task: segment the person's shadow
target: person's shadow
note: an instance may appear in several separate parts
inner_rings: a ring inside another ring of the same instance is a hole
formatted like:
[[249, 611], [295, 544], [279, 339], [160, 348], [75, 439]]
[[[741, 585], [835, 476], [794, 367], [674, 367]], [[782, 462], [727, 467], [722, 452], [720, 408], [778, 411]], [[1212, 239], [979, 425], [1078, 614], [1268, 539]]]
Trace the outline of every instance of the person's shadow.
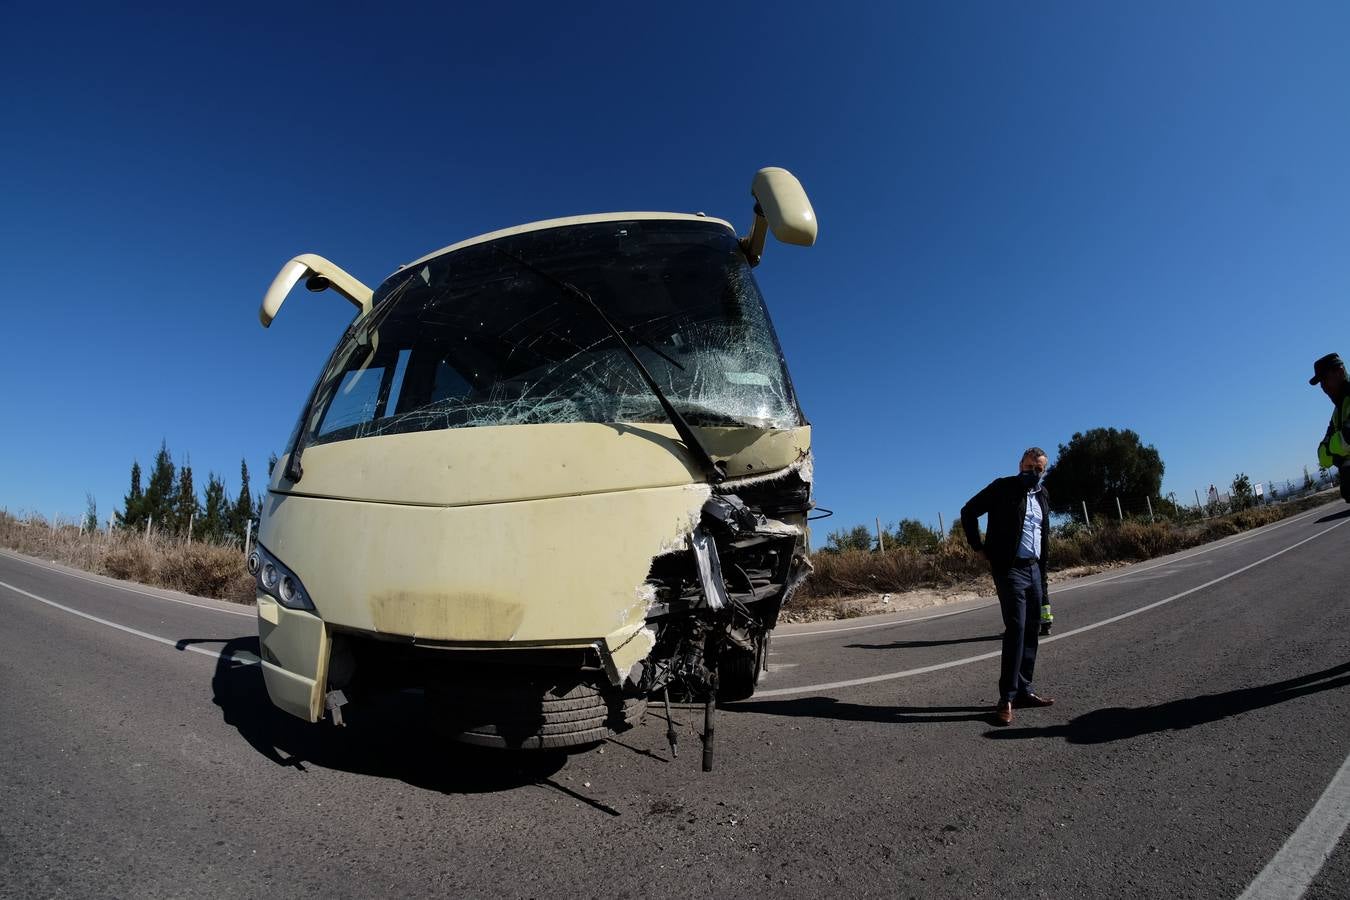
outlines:
[[1131, 708], [1117, 707], [1095, 710], [1063, 724], [1036, 728], [1002, 728], [985, 733], [985, 737], [996, 740], [1061, 737], [1071, 744], [1096, 744], [1128, 739], [1162, 731], [1186, 729], [1288, 701], [1303, 696], [1350, 685], [1350, 662], [1321, 671], [1266, 685], [1176, 700], [1156, 705]]
[[619, 815], [618, 811], [560, 785], [550, 778], [568, 761], [563, 751], [514, 751], [459, 745], [437, 734], [424, 713], [421, 697], [412, 691], [381, 694], [376, 702], [350, 705], [346, 727], [337, 727], [328, 722], [307, 723], [280, 710], [270, 702], [262, 676], [258, 637], [252, 636], [226, 640], [184, 639], [177, 642], [179, 651], [191, 644], [223, 644], [212, 680], [213, 698], [227, 724], [233, 726], [250, 746], [271, 763], [305, 772], [308, 765], [403, 781], [413, 786], [448, 793], [476, 793], [502, 791], [529, 785], [549, 786], [611, 815]]
[[802, 718], [820, 718], [847, 721], [877, 722], [887, 724], [932, 724], [946, 722], [988, 721], [990, 706], [875, 706], [844, 702], [828, 696], [815, 696], [783, 701], [753, 700], [727, 704], [727, 710]]
[[972, 643], [999, 641], [1004, 636], [1000, 634], [933, 640], [896, 641], [884, 644], [849, 644], [844, 646], [851, 649], [871, 649], [878, 650], [901, 649], [943, 646]]

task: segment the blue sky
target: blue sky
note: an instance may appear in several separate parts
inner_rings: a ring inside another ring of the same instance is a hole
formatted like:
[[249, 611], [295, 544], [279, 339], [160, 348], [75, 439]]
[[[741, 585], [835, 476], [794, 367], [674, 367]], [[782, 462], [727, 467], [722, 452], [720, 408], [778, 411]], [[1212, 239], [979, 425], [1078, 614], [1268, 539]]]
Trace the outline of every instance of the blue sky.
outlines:
[[1159, 449], [1168, 468], [1164, 488], [1183, 496], [1245, 470], [1255, 480], [1292, 477], [1311, 464], [1331, 406], [1306, 380], [1317, 355], [1344, 352], [1350, 287], [1350, 6], [1211, 3], [1013, 3], [825, 5], [482, 5], [479, 9], [239, 6], [226, 12], [13, 5], [0, 12], [0, 226], [6, 331], [0, 507], [76, 517], [92, 492], [104, 518], [121, 503], [133, 457], [146, 466], [163, 438], [201, 484], [214, 469], [236, 490], [241, 456], [260, 477], [269, 452], [279, 451], [350, 307], [335, 295], [295, 294], [269, 332], [255, 318], [259, 299], [279, 266], [297, 252], [320, 252], [373, 285], [401, 263], [472, 234], [554, 215], [629, 209], [699, 210], [748, 225], [750, 177], [762, 165], [783, 165], [799, 175], [817, 207], [821, 239], [811, 250], [771, 244], [758, 273], [814, 432], [818, 502], [837, 511], [829, 526], [952, 515], [988, 479], [1012, 470], [1024, 445], [1055, 446], [1091, 426], [1131, 427]]

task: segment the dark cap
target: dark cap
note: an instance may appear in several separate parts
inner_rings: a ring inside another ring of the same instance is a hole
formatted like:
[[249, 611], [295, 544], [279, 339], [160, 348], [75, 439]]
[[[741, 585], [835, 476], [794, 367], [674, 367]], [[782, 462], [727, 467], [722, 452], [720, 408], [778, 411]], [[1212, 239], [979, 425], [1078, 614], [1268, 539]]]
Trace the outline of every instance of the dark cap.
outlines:
[[1335, 371], [1340, 371], [1343, 375], [1345, 371], [1345, 366], [1338, 354], [1333, 353], [1323, 356], [1314, 362], [1314, 375], [1309, 381], [1310, 386], [1319, 384], [1326, 374]]

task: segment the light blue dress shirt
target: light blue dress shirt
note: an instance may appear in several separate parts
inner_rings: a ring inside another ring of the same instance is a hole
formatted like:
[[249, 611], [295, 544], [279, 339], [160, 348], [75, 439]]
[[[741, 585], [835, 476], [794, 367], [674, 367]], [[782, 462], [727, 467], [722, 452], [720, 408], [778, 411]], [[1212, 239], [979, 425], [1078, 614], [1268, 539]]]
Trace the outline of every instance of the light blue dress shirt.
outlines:
[[1037, 496], [1040, 487], [1028, 492], [1026, 514], [1024, 520], [1021, 540], [1017, 554], [1019, 558], [1039, 558], [1041, 545], [1042, 511]]

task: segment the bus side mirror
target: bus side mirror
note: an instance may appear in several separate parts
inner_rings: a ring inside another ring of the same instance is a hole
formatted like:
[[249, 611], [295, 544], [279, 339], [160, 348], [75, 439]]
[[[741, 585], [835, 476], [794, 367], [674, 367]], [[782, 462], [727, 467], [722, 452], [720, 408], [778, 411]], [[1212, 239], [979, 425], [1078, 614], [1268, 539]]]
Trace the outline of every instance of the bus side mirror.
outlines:
[[311, 291], [322, 291], [331, 288], [351, 302], [363, 314], [370, 311], [373, 293], [371, 289], [329, 260], [314, 254], [302, 254], [287, 262], [274, 279], [264, 297], [259, 313], [263, 327], [269, 327], [287, 296], [301, 278], [306, 278], [306, 288]]
[[757, 265], [761, 257], [769, 229], [780, 242], [802, 246], [813, 246], [818, 232], [818, 224], [811, 203], [798, 179], [786, 170], [778, 167], [765, 167], [757, 173], [752, 184], [751, 192], [756, 201], [755, 216], [750, 233], [742, 242], [751, 265]]

